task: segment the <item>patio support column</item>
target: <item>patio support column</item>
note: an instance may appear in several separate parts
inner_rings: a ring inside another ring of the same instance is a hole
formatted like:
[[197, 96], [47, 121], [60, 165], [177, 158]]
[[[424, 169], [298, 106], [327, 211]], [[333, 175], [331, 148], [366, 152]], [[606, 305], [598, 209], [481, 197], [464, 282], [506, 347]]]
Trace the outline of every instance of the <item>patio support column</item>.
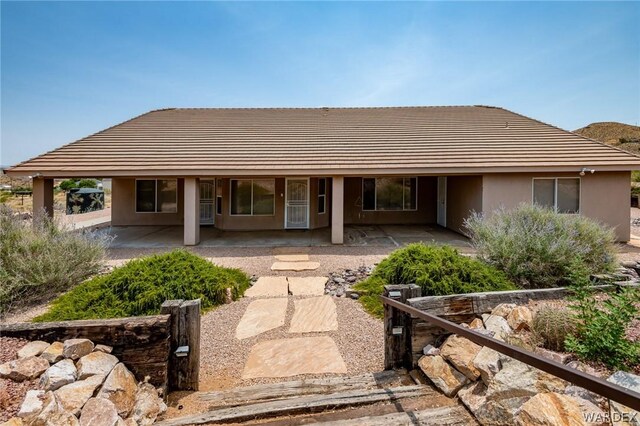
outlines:
[[199, 197], [199, 178], [184, 178], [184, 245], [189, 246], [200, 244], [200, 220]]
[[52, 218], [54, 213], [53, 206], [53, 179], [48, 179], [37, 177], [33, 179], [32, 199], [33, 203], [33, 219], [45, 216]]
[[332, 244], [343, 244], [344, 213], [344, 177], [340, 176], [338, 177], [332, 177], [332, 184], [331, 223], [331, 238]]

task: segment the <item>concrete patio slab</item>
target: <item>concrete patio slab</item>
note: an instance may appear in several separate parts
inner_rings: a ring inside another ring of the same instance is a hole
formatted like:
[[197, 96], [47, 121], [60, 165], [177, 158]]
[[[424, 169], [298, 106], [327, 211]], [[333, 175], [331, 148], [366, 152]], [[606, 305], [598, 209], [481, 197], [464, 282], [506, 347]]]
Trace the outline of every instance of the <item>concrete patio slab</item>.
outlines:
[[285, 262], [277, 261], [272, 265], [271, 270], [276, 271], [299, 271], [314, 270], [319, 268], [320, 264], [317, 262]]
[[294, 296], [320, 296], [324, 295], [325, 288], [328, 278], [326, 277], [289, 277], [287, 278], [289, 285], [289, 292]]
[[347, 373], [347, 368], [334, 340], [326, 336], [312, 337], [281, 339], [260, 342], [253, 347], [251, 351], [242, 375], [242, 379], [289, 377], [304, 374], [325, 374], [329, 373], [342, 374]]
[[275, 256], [276, 260], [284, 262], [308, 262], [309, 260], [309, 255], [307, 254], [280, 254]]
[[259, 277], [255, 284], [250, 288], [245, 291], [245, 297], [284, 297], [288, 296], [288, 283], [286, 277]]
[[284, 325], [288, 300], [287, 298], [271, 298], [267, 299], [260, 299], [252, 301], [248, 306], [236, 329], [236, 338], [240, 340], [258, 335], [262, 333]]
[[290, 328], [289, 333], [323, 332], [337, 330], [338, 325], [336, 305], [331, 296], [322, 296], [305, 299], [295, 300], [294, 303], [295, 309]]

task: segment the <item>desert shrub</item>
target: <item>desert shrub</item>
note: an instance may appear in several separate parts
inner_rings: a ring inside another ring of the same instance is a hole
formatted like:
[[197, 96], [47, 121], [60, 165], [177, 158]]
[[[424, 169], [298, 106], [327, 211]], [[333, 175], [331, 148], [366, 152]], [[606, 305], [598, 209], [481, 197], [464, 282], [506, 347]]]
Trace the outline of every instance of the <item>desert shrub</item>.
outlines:
[[97, 181], [93, 179], [80, 179], [82, 180], [78, 181], [77, 186], [79, 188], [97, 188]]
[[58, 222], [48, 218], [36, 219], [34, 223], [23, 220], [6, 206], [0, 206], [0, 316], [11, 309], [30, 303], [34, 304], [52, 297], [72, 287], [103, 269], [105, 251], [111, 239], [103, 233], [93, 231], [72, 231]]
[[635, 366], [640, 362], [640, 342], [631, 341], [627, 336], [627, 331], [632, 322], [640, 318], [638, 306], [640, 302], [640, 294], [636, 288], [626, 287], [612, 291], [605, 295], [598, 295], [592, 286], [590, 281], [581, 275], [575, 274], [571, 288], [573, 292], [571, 309], [573, 310], [577, 326], [575, 331], [567, 337], [566, 342], [567, 349], [582, 359], [601, 362], [611, 368], [626, 370]]
[[532, 325], [532, 330], [537, 339], [545, 348], [556, 351], [565, 351], [565, 338], [575, 332], [576, 326], [576, 322], [570, 310], [566, 308], [546, 306], [543, 307], [535, 314]]
[[68, 191], [74, 188], [78, 188], [77, 181], [72, 179], [68, 179], [63, 181], [58, 185], [61, 190]]
[[613, 231], [588, 218], [578, 215], [558, 214], [548, 209], [535, 205], [523, 204], [512, 210], [501, 209], [488, 216], [474, 214], [464, 223], [471, 235], [471, 240], [479, 259], [505, 272], [508, 277], [519, 286], [526, 288], [549, 288], [568, 284], [574, 259], [580, 258], [584, 267], [580, 269], [587, 275], [611, 271], [615, 264], [615, 237]]
[[393, 252], [376, 267], [368, 279], [353, 287], [362, 294], [361, 298], [363, 305], [370, 313], [380, 315], [382, 311], [382, 307], [379, 297], [383, 292], [384, 284], [400, 284], [415, 283], [421, 287], [423, 296], [442, 295], [515, 289], [515, 287], [502, 272], [493, 267], [466, 256], [459, 254], [457, 250], [448, 246], [427, 245], [420, 243], [414, 243]]
[[183, 249], [178, 249], [171, 252], [133, 260], [105, 275], [99, 276], [81, 284], [54, 301], [48, 312], [36, 318], [36, 321], [49, 321], [108, 318], [158, 314], [162, 303], [166, 300], [175, 299], [200, 299], [204, 311], [224, 302], [226, 289], [230, 288], [234, 299], [241, 297], [250, 284], [249, 277], [238, 269], [220, 267]]

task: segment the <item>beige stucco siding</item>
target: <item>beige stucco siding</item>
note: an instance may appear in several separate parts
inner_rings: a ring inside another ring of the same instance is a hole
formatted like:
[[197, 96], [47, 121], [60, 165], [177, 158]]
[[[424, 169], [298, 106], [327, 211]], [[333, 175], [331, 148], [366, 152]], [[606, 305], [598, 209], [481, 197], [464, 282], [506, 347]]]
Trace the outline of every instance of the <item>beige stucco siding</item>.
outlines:
[[581, 177], [576, 173], [531, 173], [509, 174], [488, 174], [483, 176], [482, 206], [485, 213], [489, 213], [501, 207], [512, 208], [522, 203], [532, 203], [532, 178], [537, 177], [580, 177], [581, 183], [580, 211], [583, 215], [597, 220], [615, 229], [618, 241], [628, 241], [630, 236], [630, 172], [597, 172], [593, 174], [588, 173]]
[[113, 226], [142, 225], [182, 225], [184, 212], [183, 204], [184, 192], [184, 183], [183, 179], [178, 179], [177, 209], [176, 213], [136, 213], [135, 184], [136, 178], [114, 178], [112, 181], [112, 206], [111, 221]]
[[449, 176], [447, 179], [447, 195], [446, 222], [447, 228], [464, 234], [464, 220], [470, 216], [472, 212], [482, 212], [482, 176]]
[[418, 178], [418, 187], [417, 210], [413, 211], [362, 211], [362, 178], [358, 177], [349, 177], [344, 180], [345, 201], [344, 208], [344, 224], [431, 224], [436, 222], [436, 208], [437, 178], [433, 176], [424, 176]]

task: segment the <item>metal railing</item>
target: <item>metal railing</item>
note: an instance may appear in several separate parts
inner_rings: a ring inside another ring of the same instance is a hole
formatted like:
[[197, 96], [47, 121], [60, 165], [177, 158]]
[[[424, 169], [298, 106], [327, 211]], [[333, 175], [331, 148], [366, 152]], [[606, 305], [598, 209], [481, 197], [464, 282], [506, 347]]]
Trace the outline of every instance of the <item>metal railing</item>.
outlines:
[[496, 351], [574, 384], [611, 400], [622, 404], [640, 412], [640, 393], [631, 390], [575, 369], [525, 350], [521, 348], [511, 345], [439, 317], [420, 310], [406, 304], [384, 296], [380, 296], [384, 304], [421, 319], [440, 327], [450, 332], [466, 338], [479, 345], [488, 347]]

